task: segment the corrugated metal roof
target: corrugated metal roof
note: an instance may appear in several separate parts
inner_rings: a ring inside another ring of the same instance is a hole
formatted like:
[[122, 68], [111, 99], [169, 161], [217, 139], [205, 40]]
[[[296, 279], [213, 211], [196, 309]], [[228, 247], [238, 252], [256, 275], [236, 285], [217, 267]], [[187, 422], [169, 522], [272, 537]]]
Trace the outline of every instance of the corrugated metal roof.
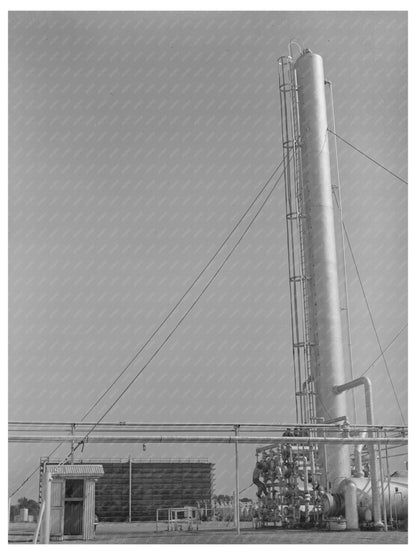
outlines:
[[[75, 464], [101, 464], [117, 462], [118, 463], [128, 463], [130, 459], [132, 463], [197, 463], [201, 463], [216, 464], [210, 462], [209, 458], [142, 458], [144, 457], [137, 458], [133, 458], [129, 459], [128, 457], [120, 458], [97, 458], [85, 458], [79, 459], [79, 463]], [[47, 464], [59, 464], [60, 460], [58, 459], [48, 459], [50, 462]]]
[[86, 464], [58, 465], [54, 465], [46, 464], [46, 470], [54, 475], [65, 476], [75, 475], [78, 476], [97, 476], [104, 475], [104, 470], [102, 464]]

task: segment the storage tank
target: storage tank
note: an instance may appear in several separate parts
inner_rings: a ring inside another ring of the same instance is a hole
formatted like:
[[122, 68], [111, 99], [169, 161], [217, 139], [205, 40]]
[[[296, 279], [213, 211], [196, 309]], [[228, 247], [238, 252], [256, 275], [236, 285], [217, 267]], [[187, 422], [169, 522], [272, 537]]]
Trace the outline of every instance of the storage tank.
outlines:
[[[407, 477], [395, 477], [394, 475], [390, 477], [390, 485], [387, 479], [383, 482], [383, 486], [378, 482], [380, 505], [380, 512], [383, 513], [383, 493], [386, 507], [387, 519], [394, 522], [401, 521], [407, 521], [408, 515], [408, 490]], [[372, 496], [371, 479], [364, 477], [351, 477], [349, 480], [355, 483], [357, 490], [357, 510], [360, 523], [373, 521]], [[325, 517], [330, 517], [345, 516], [345, 511], [344, 496], [341, 494], [332, 494], [328, 492], [323, 495], [323, 512]]]
[[20, 522], [28, 522], [28, 508], [21, 508], [20, 511]]

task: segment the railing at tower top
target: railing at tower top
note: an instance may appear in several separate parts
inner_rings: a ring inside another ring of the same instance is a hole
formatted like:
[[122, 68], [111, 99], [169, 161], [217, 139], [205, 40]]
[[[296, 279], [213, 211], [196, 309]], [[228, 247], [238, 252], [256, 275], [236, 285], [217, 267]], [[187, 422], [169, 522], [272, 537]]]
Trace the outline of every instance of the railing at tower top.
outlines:
[[281, 57], [278, 61], [278, 72], [280, 99], [285, 190], [287, 244], [291, 316], [292, 346], [294, 373], [296, 418], [298, 423], [314, 423], [316, 418], [314, 385], [311, 371], [313, 351], [313, 340], [310, 336], [310, 309], [308, 299], [308, 278], [306, 269], [304, 232], [303, 196], [302, 191], [301, 140], [299, 128], [297, 83], [292, 57]]

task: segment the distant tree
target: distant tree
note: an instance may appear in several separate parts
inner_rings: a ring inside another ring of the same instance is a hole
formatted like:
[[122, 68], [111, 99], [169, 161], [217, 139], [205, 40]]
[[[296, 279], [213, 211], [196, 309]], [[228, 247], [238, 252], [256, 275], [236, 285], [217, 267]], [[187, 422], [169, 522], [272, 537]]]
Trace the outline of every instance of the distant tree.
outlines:
[[31, 498], [28, 502], [27, 507], [29, 511], [29, 514], [36, 515], [39, 513], [39, 503], [32, 499]]
[[18, 499], [18, 505], [19, 509], [24, 508], [28, 508], [28, 502], [29, 500], [25, 497], [23, 497]]
[[10, 510], [10, 521], [14, 521], [15, 516], [17, 516], [18, 515], [20, 510], [18, 505], [11, 505]]
[[19, 510], [23, 508], [27, 508], [30, 514], [34, 516], [37, 516], [39, 512], [39, 505], [35, 500], [31, 499], [27, 499], [26, 497], [21, 497], [23, 498], [18, 499], [18, 506], [17, 504], [18, 510]]

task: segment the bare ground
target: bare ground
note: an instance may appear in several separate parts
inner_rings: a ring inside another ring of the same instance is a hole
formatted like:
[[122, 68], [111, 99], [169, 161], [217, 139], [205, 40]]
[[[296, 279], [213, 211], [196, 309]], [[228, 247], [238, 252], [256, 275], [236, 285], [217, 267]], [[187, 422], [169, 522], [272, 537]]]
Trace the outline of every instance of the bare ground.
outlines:
[[[166, 532], [163, 525], [157, 534], [155, 528], [155, 522], [151, 523], [100, 523], [97, 528], [96, 538], [93, 542], [65, 541], [59, 543], [130, 544], [408, 544], [408, 532], [389, 531], [385, 532], [364, 531], [356, 532], [339, 531], [335, 532], [311, 530], [286, 530], [278, 528], [265, 528], [257, 530], [253, 530], [250, 523], [242, 523], [241, 534], [237, 535], [235, 529], [222, 523], [204, 525], [197, 531]], [[12, 523], [9, 527], [9, 543], [27, 543], [33, 540], [35, 524], [27, 523]]]

